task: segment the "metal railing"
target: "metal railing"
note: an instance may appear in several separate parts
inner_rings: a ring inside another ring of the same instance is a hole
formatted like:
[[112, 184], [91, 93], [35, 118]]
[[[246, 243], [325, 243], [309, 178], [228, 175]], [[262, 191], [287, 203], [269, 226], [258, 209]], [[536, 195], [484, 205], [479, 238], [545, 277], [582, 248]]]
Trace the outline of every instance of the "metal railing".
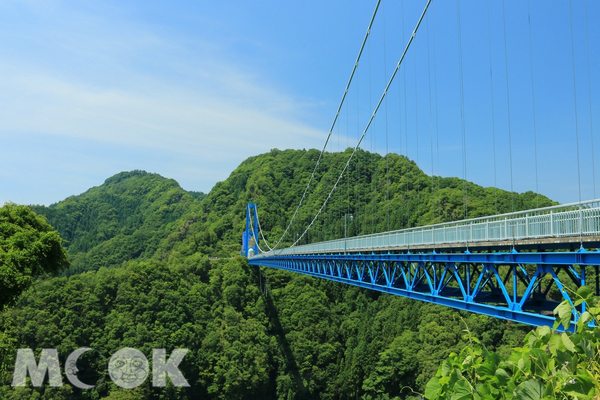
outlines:
[[346, 239], [338, 239], [286, 248], [263, 253], [257, 256], [318, 253], [366, 251], [373, 251], [414, 246], [471, 243], [493, 241], [519, 240], [552, 237], [600, 235], [600, 199], [577, 203], [573, 203], [536, 209], [438, 224], [367, 235], [351, 237]]

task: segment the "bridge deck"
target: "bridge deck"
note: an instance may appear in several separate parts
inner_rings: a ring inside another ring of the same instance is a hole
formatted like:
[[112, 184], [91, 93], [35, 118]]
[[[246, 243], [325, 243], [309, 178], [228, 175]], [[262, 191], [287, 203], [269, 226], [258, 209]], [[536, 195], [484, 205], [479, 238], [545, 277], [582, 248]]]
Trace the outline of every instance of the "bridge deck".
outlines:
[[[588, 202], [550, 207], [513, 213], [328, 241], [298, 246], [262, 253], [249, 257], [249, 264], [286, 270], [455, 308], [534, 325], [551, 325], [555, 322], [551, 312], [563, 299], [574, 305], [573, 295], [578, 287], [590, 284], [589, 277], [596, 281], [593, 287], [598, 295], [600, 287], [599, 277], [600, 251], [577, 251], [582, 245], [588, 249], [600, 246], [600, 199]], [[569, 329], [573, 329], [586, 304], [581, 304], [573, 313]], [[258, 238], [256, 229], [244, 235]], [[517, 252], [505, 251], [513, 248], [530, 251]]]

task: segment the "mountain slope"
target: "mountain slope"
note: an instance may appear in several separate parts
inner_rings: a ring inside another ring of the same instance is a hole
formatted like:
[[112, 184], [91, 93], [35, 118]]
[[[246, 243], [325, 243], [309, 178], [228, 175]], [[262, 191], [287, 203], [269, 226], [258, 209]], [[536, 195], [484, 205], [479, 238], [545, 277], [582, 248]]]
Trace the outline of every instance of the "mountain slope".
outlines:
[[[318, 156], [318, 151], [276, 150], [245, 160], [225, 181], [218, 183], [204, 199], [184, 191], [174, 181], [140, 171], [125, 172], [108, 179], [103, 185], [49, 207], [36, 207], [69, 241], [69, 251], [75, 265], [70, 276], [43, 280], [23, 296], [17, 307], [0, 314], [0, 398], [64, 399], [146, 399], [169, 398], [243, 399], [247, 398], [288, 399], [406, 398], [422, 390], [443, 359], [467, 345], [462, 332], [467, 327], [488, 349], [502, 352], [518, 344], [528, 328], [491, 318], [282, 271], [249, 267], [245, 259], [235, 256], [239, 252], [247, 202], [258, 202], [261, 221], [269, 239], [279, 237], [296, 207]], [[330, 204], [306, 240], [320, 240], [341, 236], [344, 212], [355, 212], [356, 218], [349, 228], [352, 235], [461, 218], [465, 214], [464, 197], [467, 187], [467, 216], [482, 215], [550, 204], [550, 199], [530, 193], [518, 194], [478, 186], [455, 178], [428, 177], [413, 162], [399, 155], [382, 156], [361, 151], [348, 170], [349, 182], [343, 179]], [[122, 347], [134, 347], [149, 356], [152, 348], [190, 348], [180, 367], [191, 388], [153, 388], [150, 379], [134, 390], [121, 389], [106, 381], [102, 362], [95, 362], [78, 377], [98, 387], [86, 392], [73, 387], [11, 388], [12, 369], [17, 348], [57, 348], [61, 359], [80, 346], [92, 347], [105, 359]], [[293, 235], [302, 231], [328, 193], [348, 157], [346, 153], [325, 154], [313, 185], [290, 231]], [[281, 243], [290, 243], [291, 235]]]
[[[482, 216], [547, 206], [556, 204], [545, 196], [529, 192], [518, 194], [494, 188], [487, 188], [456, 178], [431, 177], [422, 172], [414, 162], [401, 155], [390, 154], [387, 160], [380, 155], [360, 150], [357, 154], [324, 211], [303, 241], [318, 241], [344, 237], [344, 213], [354, 214], [354, 219], [347, 227], [347, 234], [350, 236], [456, 220]], [[201, 204], [202, 218], [181, 228], [170, 243], [161, 243], [161, 251], [169, 253], [174, 249], [182, 249], [185, 254], [197, 247], [198, 234], [213, 235], [232, 254], [239, 252], [242, 232], [245, 228], [245, 207], [248, 202], [257, 202], [261, 225], [271, 245], [282, 235], [293, 214], [310, 177], [319, 154], [317, 150], [276, 150], [250, 158], [240, 164], [225, 181], [217, 183]], [[308, 225], [329, 193], [349, 155], [348, 151], [341, 153], [325, 153], [310, 188], [294, 222], [282, 241], [282, 245], [289, 245]]]
[[154, 255], [160, 241], [175, 229], [174, 223], [185, 214], [190, 213], [199, 208], [201, 194], [190, 194], [183, 190], [176, 181], [142, 171], [121, 172], [107, 179], [102, 185], [92, 188], [80, 195], [70, 197], [49, 207], [39, 206], [31, 207], [36, 213], [45, 215], [50, 224], [54, 226], [66, 241], [66, 246], [71, 257], [71, 273], [97, 269], [102, 266], [116, 266], [125, 261], [140, 258], [148, 258]]
[[[69, 273], [98, 269], [102, 266], [115, 266], [132, 259], [156, 257], [160, 259], [184, 257], [200, 252], [213, 256], [230, 256], [239, 253], [242, 232], [245, 224], [245, 207], [248, 202], [257, 202], [262, 227], [268, 240], [275, 242], [285, 230], [294, 212], [319, 155], [317, 150], [274, 150], [268, 153], [249, 158], [240, 164], [225, 181], [217, 183], [208, 195], [184, 191], [176, 181], [142, 171], [122, 172], [80, 195], [70, 197], [49, 207], [33, 206], [34, 211], [44, 215], [66, 241], [72, 264]], [[455, 178], [430, 177], [423, 173], [414, 162], [403, 156], [390, 154], [387, 159], [381, 155], [359, 150], [324, 211], [308, 234], [303, 238], [304, 242], [325, 240], [342, 237], [344, 233], [344, 213], [354, 214], [354, 219], [346, 228], [349, 236], [449, 221], [544, 206], [554, 204], [547, 197], [529, 192], [521, 194], [483, 187]], [[342, 153], [325, 153], [301, 208], [281, 244], [289, 245], [308, 225], [329, 193], [350, 153], [350, 149]]]

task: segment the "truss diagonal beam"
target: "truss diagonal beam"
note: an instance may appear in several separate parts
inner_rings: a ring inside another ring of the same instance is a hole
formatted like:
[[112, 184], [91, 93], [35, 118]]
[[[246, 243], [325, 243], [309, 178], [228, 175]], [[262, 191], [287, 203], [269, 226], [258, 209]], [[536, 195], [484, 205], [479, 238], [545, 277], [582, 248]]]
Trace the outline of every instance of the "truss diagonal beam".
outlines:
[[[585, 268], [600, 265], [600, 252], [562, 252], [520, 253], [509, 253], [389, 254], [314, 254], [255, 257], [249, 259], [249, 264], [276, 268], [415, 299], [532, 325], [552, 325], [555, 319], [551, 312], [560, 301], [566, 300], [573, 304], [567, 285], [574, 289], [585, 284]], [[542, 279], [550, 275], [550, 282], [544, 291], [541, 287]], [[551, 298], [550, 289], [555, 284], [560, 294], [554, 294], [555, 298]], [[576, 323], [577, 313], [573, 313], [571, 328]], [[578, 308], [585, 311], [585, 303]], [[535, 272], [530, 275], [527, 270], [532, 271], [535, 266]]]

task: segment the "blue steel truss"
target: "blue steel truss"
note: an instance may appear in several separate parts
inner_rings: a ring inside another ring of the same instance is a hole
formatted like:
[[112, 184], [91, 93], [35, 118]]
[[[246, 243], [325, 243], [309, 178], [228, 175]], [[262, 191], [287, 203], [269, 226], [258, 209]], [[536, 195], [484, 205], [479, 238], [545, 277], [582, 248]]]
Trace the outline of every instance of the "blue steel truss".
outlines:
[[[595, 267], [596, 275], [600, 264], [600, 252], [527, 252], [519, 253], [514, 251], [509, 253], [441, 253], [418, 254], [315, 254], [250, 257], [249, 264], [281, 269], [383, 292], [532, 325], [553, 325], [555, 318], [551, 312], [563, 299], [573, 304], [573, 292], [566, 287], [577, 288], [586, 284], [586, 268]], [[579, 314], [574, 310], [571, 325], [573, 330]], [[585, 303], [575, 308], [580, 312], [585, 311]], [[559, 290], [550, 291], [554, 287]]]

